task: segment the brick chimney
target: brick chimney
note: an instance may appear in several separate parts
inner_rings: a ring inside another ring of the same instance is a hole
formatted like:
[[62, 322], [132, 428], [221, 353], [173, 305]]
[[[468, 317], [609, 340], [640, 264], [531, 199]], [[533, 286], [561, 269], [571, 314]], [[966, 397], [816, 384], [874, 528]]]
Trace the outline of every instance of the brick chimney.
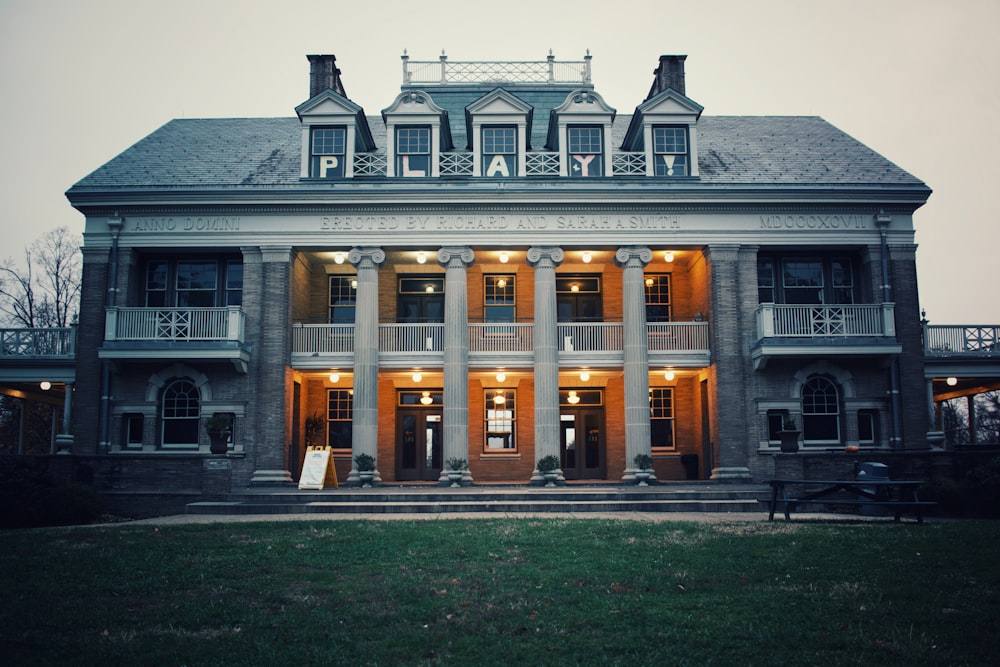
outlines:
[[330, 89], [342, 96], [347, 98], [340, 76], [341, 70], [336, 67], [336, 55], [306, 55], [311, 65], [310, 78], [310, 99], [325, 90]]
[[654, 73], [654, 82], [647, 96], [647, 100], [669, 88], [681, 94], [686, 96], [684, 63], [687, 55], [660, 55], [659, 64]]

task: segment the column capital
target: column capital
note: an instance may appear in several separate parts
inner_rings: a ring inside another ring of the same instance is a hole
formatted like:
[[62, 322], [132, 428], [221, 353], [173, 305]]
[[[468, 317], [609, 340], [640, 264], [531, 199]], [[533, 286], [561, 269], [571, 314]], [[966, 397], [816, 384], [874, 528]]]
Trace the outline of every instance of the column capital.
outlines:
[[349, 252], [347, 258], [350, 263], [357, 268], [370, 268], [379, 266], [385, 261], [386, 257], [384, 250], [380, 247], [354, 247]]
[[262, 261], [266, 262], [288, 263], [291, 259], [292, 251], [292, 246], [288, 245], [279, 245], [275, 246], [260, 246]]
[[645, 246], [623, 246], [618, 248], [615, 254], [615, 261], [621, 266], [629, 266], [637, 268], [643, 268], [652, 261], [653, 255], [651, 249]]
[[706, 253], [710, 261], [734, 261], [738, 259], [740, 246], [736, 244], [709, 244], [706, 248]]
[[467, 246], [447, 246], [439, 249], [437, 253], [437, 259], [440, 264], [447, 268], [464, 268], [469, 266], [473, 263], [475, 255], [473, 250]]
[[528, 249], [526, 256], [527, 262], [531, 267], [541, 266], [545, 266], [549, 268], [557, 267], [563, 261], [565, 254], [561, 247], [555, 246], [534, 246]]

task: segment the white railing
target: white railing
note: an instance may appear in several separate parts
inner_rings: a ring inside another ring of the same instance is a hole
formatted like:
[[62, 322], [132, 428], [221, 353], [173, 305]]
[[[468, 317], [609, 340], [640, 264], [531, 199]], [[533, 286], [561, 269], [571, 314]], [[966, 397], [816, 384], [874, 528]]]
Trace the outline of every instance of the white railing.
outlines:
[[496, 62], [474, 61], [449, 61], [443, 53], [437, 61], [411, 61], [405, 53], [402, 57], [403, 73], [403, 85], [419, 84], [506, 83], [560, 83], [591, 84], [590, 56], [582, 61], [556, 61], [551, 53], [545, 61], [510, 61]]
[[311, 353], [326, 354], [354, 354], [354, 325], [318, 324], [297, 324], [293, 325], [292, 348], [293, 354]]
[[[560, 153], [548, 151], [530, 151], [525, 154], [525, 176], [560, 176]], [[473, 172], [473, 154], [469, 152], [441, 152], [438, 158], [440, 176], [471, 176]], [[645, 164], [645, 154], [640, 152], [623, 152], [613, 151], [612, 156], [612, 169], [611, 176], [642, 176], [646, 175]], [[383, 151], [374, 153], [356, 153], [354, 159], [354, 176], [359, 177], [370, 176], [385, 177], [387, 172], [387, 156]]]
[[559, 352], [617, 352], [623, 350], [623, 328], [621, 323], [599, 322], [601, 323], [561, 323], [557, 324], [558, 334]]
[[781, 337], [895, 337], [894, 303], [828, 306], [824, 305], [801, 305], [761, 304], [756, 311], [758, 338]]
[[647, 323], [648, 352], [697, 351], [709, 350], [708, 322], [672, 322], [668, 323]]
[[394, 353], [399, 352], [443, 352], [443, 324], [439, 323], [415, 324], [392, 323], [379, 325], [379, 336], [378, 347], [380, 352]]
[[374, 153], [355, 153], [354, 160], [354, 176], [385, 176], [387, 168], [387, 154], [380, 152]]
[[531, 352], [533, 348], [533, 325], [529, 323], [470, 323], [468, 327], [469, 335], [469, 353], [479, 352], [498, 353]]
[[0, 358], [22, 357], [43, 357], [52, 358], [56, 357], [71, 358], [75, 355], [76, 337], [76, 327], [66, 327], [64, 328], [42, 328], [0, 329]]
[[1000, 325], [928, 325], [925, 330], [925, 352], [932, 354], [981, 354], [1000, 351]]
[[559, 176], [560, 157], [558, 152], [550, 152], [532, 151], [525, 154], [526, 161], [525, 166], [526, 175], [531, 176], [537, 175], [548, 176]]
[[612, 155], [613, 175], [633, 175], [644, 176], [646, 172], [645, 152], [614, 152]]
[[107, 309], [105, 341], [243, 341], [245, 316], [241, 308], [236, 306], [207, 308], [127, 308], [113, 307]]
[[473, 174], [473, 157], [472, 153], [444, 152], [440, 154], [439, 163], [439, 169], [442, 176], [450, 175], [467, 176]]

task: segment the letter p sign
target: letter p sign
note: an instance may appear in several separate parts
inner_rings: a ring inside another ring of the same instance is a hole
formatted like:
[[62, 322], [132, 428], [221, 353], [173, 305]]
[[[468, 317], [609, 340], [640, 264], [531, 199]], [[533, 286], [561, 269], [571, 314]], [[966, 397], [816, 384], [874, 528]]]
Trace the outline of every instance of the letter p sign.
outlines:
[[340, 168], [340, 163], [338, 157], [333, 155], [327, 155], [323, 156], [319, 156], [319, 178], [325, 178], [341, 176], [343, 171]]

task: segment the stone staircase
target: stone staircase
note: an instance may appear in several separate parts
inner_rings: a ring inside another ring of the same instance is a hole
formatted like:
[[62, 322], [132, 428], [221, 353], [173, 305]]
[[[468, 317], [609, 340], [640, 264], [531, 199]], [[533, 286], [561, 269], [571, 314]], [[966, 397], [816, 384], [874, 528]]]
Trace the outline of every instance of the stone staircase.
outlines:
[[367, 489], [355, 487], [317, 491], [301, 490], [255, 490], [228, 495], [224, 500], [193, 502], [186, 506], [187, 514], [222, 515], [451, 513], [594, 513], [635, 512], [763, 512], [759, 499], [769, 495], [768, 487], [756, 485], [725, 485], [704, 482], [680, 484], [659, 484], [646, 487], [610, 485], [569, 485], [549, 488], [520, 485], [481, 485], [459, 488], [407, 485], [383, 485]]

